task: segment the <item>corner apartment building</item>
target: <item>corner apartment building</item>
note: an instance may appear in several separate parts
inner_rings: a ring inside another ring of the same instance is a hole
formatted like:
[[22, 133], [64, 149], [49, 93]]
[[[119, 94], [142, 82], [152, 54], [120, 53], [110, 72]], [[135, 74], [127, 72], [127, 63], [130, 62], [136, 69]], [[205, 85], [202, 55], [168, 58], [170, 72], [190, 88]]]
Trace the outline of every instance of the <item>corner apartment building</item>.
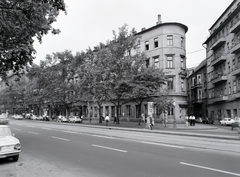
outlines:
[[[186, 72], [186, 39], [185, 35], [188, 30], [188, 27], [180, 23], [174, 22], [162, 23], [161, 19], [161, 15], [158, 15], [157, 21], [156, 25], [149, 28], [142, 28], [142, 30], [136, 34], [139, 38], [137, 51], [143, 52], [147, 55], [146, 66], [155, 65], [154, 66], [164, 70], [168, 78], [167, 84], [168, 88], [168, 97], [174, 100], [175, 106], [169, 110], [168, 115], [169, 122], [172, 122], [176, 117], [176, 121], [179, 122], [184, 121], [184, 117], [186, 113], [187, 107]], [[135, 103], [129, 103], [122, 106], [120, 112], [120, 117], [125, 117], [130, 119], [139, 117], [137, 110], [138, 109]], [[108, 103], [103, 103], [102, 111], [103, 115], [107, 115], [114, 116], [116, 112], [115, 106]], [[90, 112], [90, 116], [97, 117], [99, 116], [97, 110], [97, 105], [91, 105]], [[147, 103], [150, 99], [143, 102], [141, 111], [142, 109], [147, 116]], [[161, 113], [158, 113], [155, 108], [154, 114], [156, 118], [159, 118]]]
[[208, 108], [208, 117], [209, 117], [215, 120], [220, 119], [224, 117], [231, 117], [240, 116], [240, 0], [234, 0], [227, 8], [211, 27], [209, 30], [210, 35], [204, 43], [206, 46], [207, 68], [207, 76]]

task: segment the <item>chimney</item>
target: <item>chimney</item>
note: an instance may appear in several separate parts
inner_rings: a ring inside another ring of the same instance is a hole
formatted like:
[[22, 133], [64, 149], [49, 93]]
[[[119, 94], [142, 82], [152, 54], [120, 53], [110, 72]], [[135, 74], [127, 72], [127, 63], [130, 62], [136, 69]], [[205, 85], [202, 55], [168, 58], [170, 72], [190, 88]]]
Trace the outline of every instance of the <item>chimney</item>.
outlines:
[[162, 23], [161, 19], [161, 15], [159, 13], [158, 18], [157, 24], [161, 24]]
[[140, 30], [143, 31], [147, 28], [144, 27]]

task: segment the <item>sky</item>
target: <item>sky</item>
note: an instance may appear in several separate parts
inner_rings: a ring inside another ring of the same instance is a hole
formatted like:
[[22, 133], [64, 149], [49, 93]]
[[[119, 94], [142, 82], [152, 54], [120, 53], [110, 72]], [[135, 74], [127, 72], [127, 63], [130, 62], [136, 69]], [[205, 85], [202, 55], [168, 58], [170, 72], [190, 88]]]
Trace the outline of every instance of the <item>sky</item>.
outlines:
[[139, 33], [143, 27], [148, 28], [156, 25], [158, 14], [161, 14], [162, 23], [171, 22], [176, 22], [184, 24], [188, 27], [188, 31], [186, 34], [186, 46], [187, 68], [196, 66], [206, 58], [206, 52], [202, 45], [206, 40], [209, 35], [209, 29], [231, 3], [233, 0], [147, 0], [64, 0], [67, 7], [67, 16], [62, 11], [57, 19], [57, 20], [52, 26], [61, 30], [60, 35], [55, 35], [49, 34], [44, 36], [41, 44], [37, 41], [34, 42], [34, 47], [37, 52], [34, 63], [39, 64], [41, 60], [45, 60], [46, 55], [67, 50], [71, 50], [74, 56], [77, 52], [86, 51], [86, 49], [96, 47], [100, 42], [104, 43], [113, 38], [113, 30], [117, 31], [121, 27], [125, 24], [127, 24], [130, 31], [133, 27]]

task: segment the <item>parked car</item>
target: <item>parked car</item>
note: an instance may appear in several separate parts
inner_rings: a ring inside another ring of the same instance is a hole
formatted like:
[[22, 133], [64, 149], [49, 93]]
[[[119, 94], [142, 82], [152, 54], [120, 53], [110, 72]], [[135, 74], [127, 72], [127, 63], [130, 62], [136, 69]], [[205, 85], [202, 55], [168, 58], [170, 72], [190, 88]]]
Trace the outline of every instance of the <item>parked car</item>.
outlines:
[[14, 118], [12, 119], [21, 120], [25, 118], [21, 115], [16, 114], [16, 115], [11, 116]]
[[7, 115], [8, 114], [1, 114], [0, 117], [0, 124], [8, 124], [9, 123], [9, 119]]
[[31, 114], [30, 119], [33, 120], [37, 120], [37, 116], [33, 114]]
[[69, 116], [69, 122], [76, 123], [82, 123], [82, 119], [78, 116]]
[[213, 124], [214, 123], [213, 120], [206, 117], [204, 118], [202, 118], [202, 123], [207, 124]]
[[234, 119], [228, 118], [223, 118], [220, 122], [221, 125], [231, 125], [235, 122]]
[[6, 125], [0, 125], [0, 158], [12, 158], [13, 161], [18, 161], [19, 157], [19, 153], [21, 152], [21, 146], [20, 141], [16, 138], [14, 136], [11, 132], [10, 127]]
[[202, 118], [200, 117], [198, 118], [196, 118], [195, 121], [197, 123], [202, 123]]
[[240, 127], [240, 118], [238, 117], [237, 116], [234, 120], [235, 122], [231, 124], [231, 126], [232, 132], [235, 127]]
[[59, 116], [58, 118], [58, 122], [69, 122], [69, 120], [64, 116]]
[[48, 115], [44, 115], [43, 117], [43, 121], [50, 121], [50, 119]]
[[37, 120], [43, 121], [43, 116], [37, 116], [36, 119]]

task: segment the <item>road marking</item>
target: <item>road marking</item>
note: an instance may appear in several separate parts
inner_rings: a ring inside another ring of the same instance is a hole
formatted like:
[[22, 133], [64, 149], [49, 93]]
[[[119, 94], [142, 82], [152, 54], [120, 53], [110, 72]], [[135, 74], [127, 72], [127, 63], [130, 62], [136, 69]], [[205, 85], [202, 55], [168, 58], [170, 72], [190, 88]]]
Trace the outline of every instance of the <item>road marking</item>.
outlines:
[[103, 146], [95, 145], [93, 144], [92, 146], [101, 148], [106, 149], [112, 150], [120, 152], [122, 152], [126, 153], [127, 151], [113, 148]]
[[240, 176], [240, 174], [230, 172], [217, 169], [207, 167], [196, 165], [183, 162], [180, 162], [180, 164], [194, 167], [205, 169], [218, 172], [232, 175], [236, 176]]
[[91, 136], [98, 137], [111, 139], [115, 139], [115, 138], [107, 136], [95, 135], [93, 135]]
[[52, 138], [65, 141], [69, 141], [69, 139], [66, 139], [58, 137], [52, 136]]
[[142, 141], [142, 143], [147, 144], [156, 145], [170, 147], [177, 148], [181, 148], [182, 149], [186, 147], [181, 146], [171, 145], [167, 144], [157, 143], [150, 142]]
[[41, 128], [42, 129], [47, 130], [51, 130], [53, 129], [42, 127]]
[[39, 133], [33, 132], [29, 132], [31, 131], [27, 132], [31, 134], [39, 135]]
[[27, 127], [35, 128], [34, 127], [36, 126], [27, 125]]
[[77, 132], [69, 131], [63, 131], [61, 132], [70, 133], [77, 134]]
[[15, 124], [21, 126], [23, 125], [21, 124]]
[[21, 131], [21, 129], [15, 128], [13, 128], [14, 130]]

